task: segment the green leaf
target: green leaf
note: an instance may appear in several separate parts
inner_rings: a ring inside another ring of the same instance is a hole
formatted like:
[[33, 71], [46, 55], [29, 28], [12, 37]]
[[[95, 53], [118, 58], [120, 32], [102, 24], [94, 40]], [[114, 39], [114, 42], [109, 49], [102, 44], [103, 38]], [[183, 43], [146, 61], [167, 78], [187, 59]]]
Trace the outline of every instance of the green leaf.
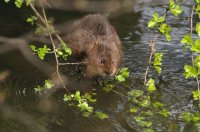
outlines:
[[182, 9], [183, 11], [182, 7], [175, 2], [173, 1], [175, 0], [170, 0], [169, 8], [173, 15], [176, 16], [177, 16], [182, 13]]
[[70, 95], [66, 94], [65, 93], [63, 100], [65, 102], [73, 100], [72, 99], [72, 97]]
[[32, 16], [26, 19], [28, 20], [26, 20], [29, 24], [30, 22], [32, 26], [33, 25], [37, 19], [37, 17], [36, 16]]
[[189, 33], [187, 34], [181, 39], [181, 43], [185, 44], [186, 45], [192, 45], [193, 41], [191, 35]]
[[197, 71], [195, 67], [189, 65], [185, 65], [184, 68], [185, 72], [184, 73], [185, 78], [196, 78], [198, 75]]
[[[197, 68], [200, 69], [200, 55], [198, 56], [196, 56], [194, 60], [194, 63]], [[198, 74], [200, 74], [199, 71]]]
[[168, 110], [164, 109], [162, 109], [162, 110], [157, 113], [163, 116], [166, 117], [167, 117], [171, 114], [170, 113]]
[[152, 111], [149, 110], [144, 113], [146, 116], [153, 116], [154, 115]]
[[45, 87], [48, 89], [52, 89], [50, 88], [54, 87], [54, 85], [52, 81], [50, 80], [45, 80]]
[[125, 80], [125, 79], [122, 75], [119, 75], [115, 76], [115, 79], [120, 82], [124, 82]]
[[24, 0], [15, 0], [15, 4], [17, 8], [21, 8], [22, 4], [23, 4]]
[[35, 0], [26, 0], [26, 5], [28, 6]]
[[196, 0], [194, 1], [198, 4], [200, 4], [200, 0]]
[[151, 28], [155, 27], [157, 23], [155, 21], [151, 20], [148, 22], [148, 27]]
[[109, 92], [116, 86], [114, 84], [107, 84], [103, 87], [103, 91], [105, 92]]
[[76, 91], [75, 96], [74, 96], [77, 101], [80, 101], [81, 100], [80, 91]]
[[34, 45], [30, 45], [30, 47], [33, 51], [34, 52], [38, 51], [36, 50], [36, 46]]
[[136, 122], [141, 122], [145, 120], [145, 117], [137, 116], [135, 118]]
[[9, 0], [3, 0], [7, 3], [11, 1]]
[[145, 93], [141, 90], [132, 90], [130, 91], [126, 94], [130, 97], [132, 97], [136, 98], [144, 94]]
[[131, 113], [135, 113], [139, 110], [137, 108], [133, 107], [131, 107], [130, 110]]
[[93, 98], [93, 95], [96, 95], [96, 93], [91, 93], [93, 94], [89, 93], [84, 93], [86, 94], [81, 97], [88, 100], [86, 101], [92, 102], [90, 103], [95, 103], [96, 101], [97, 100]]
[[84, 103], [78, 102], [80, 103], [76, 106], [82, 111], [85, 111], [89, 113], [92, 113], [93, 111], [93, 107], [89, 106], [87, 102], [82, 102]]
[[190, 48], [192, 52], [193, 51], [197, 53], [200, 53], [200, 39], [199, 41], [198, 39], [194, 41], [196, 42], [192, 44]]
[[126, 68], [121, 68], [120, 70], [120, 74], [125, 78], [129, 78], [129, 73], [128, 68], [124, 67]]
[[195, 116], [191, 113], [189, 112], [186, 112], [182, 113], [182, 116], [183, 120], [188, 122], [192, 121], [193, 116]]
[[41, 94], [41, 93], [43, 89], [42, 87], [38, 85], [36, 88], [33, 89], [40, 94]]
[[198, 34], [199, 37], [200, 35], [200, 22], [199, 22], [197, 23], [196, 24], [196, 31]]
[[165, 23], [163, 23], [163, 25], [162, 23], [158, 29], [164, 36], [165, 34], [165, 36], [168, 42], [169, 41], [171, 40], [171, 37], [169, 33], [171, 31], [171, 27], [170, 27]]
[[162, 64], [161, 60], [162, 62], [163, 53], [159, 52], [157, 53], [155, 53], [154, 56], [154, 62], [153, 63], [154, 67], [158, 73], [159, 74], [161, 74], [161, 68]]
[[103, 119], [101, 120], [105, 119], [110, 117], [106, 114], [102, 112], [95, 112], [95, 115], [101, 119]]
[[60, 57], [61, 57], [65, 60], [67, 60], [67, 57], [71, 55], [72, 54], [72, 50], [68, 47], [66, 43], [63, 42], [60, 44], [61, 48], [60, 49], [56, 49], [57, 56]]
[[192, 91], [193, 96], [194, 100], [199, 100], [200, 98], [200, 92], [198, 91]]
[[155, 84], [155, 80], [151, 78], [150, 78], [146, 85], [147, 87], [148, 92], [152, 92], [156, 90]]
[[44, 58], [47, 52], [48, 54], [48, 52], [52, 50], [49, 48], [48, 48], [45, 44], [43, 48], [38, 48], [37, 51], [38, 55], [40, 59], [44, 60]]
[[120, 82], [124, 82], [128, 77], [129, 79], [129, 73], [128, 68], [121, 68], [118, 75], [115, 76], [115, 79]]
[[200, 19], [200, 4], [196, 4], [198, 5], [196, 6], [195, 10], [199, 17]]
[[135, 119], [138, 124], [139, 125], [143, 127], [148, 127], [152, 126], [152, 122], [150, 121], [145, 121], [145, 117], [137, 116], [139, 117], [135, 117]]
[[143, 107], [147, 107], [150, 106], [151, 103], [150, 98], [150, 96], [148, 100], [148, 98], [143, 100], [138, 104]]
[[165, 106], [163, 103], [159, 102], [155, 102], [154, 104], [153, 102], [153, 107], [156, 108], [161, 108]]
[[165, 18], [163, 16], [159, 17], [158, 14], [159, 13], [153, 13], [153, 15], [152, 19], [148, 22], [148, 26], [149, 28], [153, 28], [159, 24], [165, 21]]

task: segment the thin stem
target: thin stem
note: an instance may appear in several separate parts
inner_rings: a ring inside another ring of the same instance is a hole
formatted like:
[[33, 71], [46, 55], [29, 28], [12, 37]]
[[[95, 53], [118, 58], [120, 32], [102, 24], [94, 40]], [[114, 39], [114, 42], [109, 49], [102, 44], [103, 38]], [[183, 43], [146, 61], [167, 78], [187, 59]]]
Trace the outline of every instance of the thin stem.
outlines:
[[155, 43], [157, 39], [158, 35], [158, 33], [156, 33], [156, 35], [154, 37], [153, 41], [150, 42], [151, 51], [148, 62], [148, 67], [147, 65], [146, 71], [144, 77], [144, 87], [146, 85], [147, 81], [147, 77], [148, 73], [152, 60], [153, 55], [156, 49], [155, 48], [155, 44], [157, 43]]
[[117, 91], [112, 89], [111, 91], [112, 91], [117, 94], [127, 98], [127, 99], [131, 99], [129, 97], [121, 93], [117, 92]]
[[[53, 48], [53, 50], [56, 62], [56, 72], [59, 78], [59, 79], [63, 86], [63, 88], [65, 88], [68, 94], [69, 94], [69, 93], [61, 76], [59, 70], [59, 63], [56, 52], [56, 47], [53, 39], [50, 33], [48, 33], [48, 35], [52, 44]], [[42, 10], [45, 22], [45, 26], [48, 28], [49, 27], [46, 15], [44, 8], [42, 8]]]
[[[154, 54], [156, 51], [155, 46], [158, 35], [158, 32], [157, 32], [154, 37], [154, 39], [150, 41], [151, 52], [149, 57], [148, 64], [148, 65], [145, 72], [144, 79], [144, 83], [143, 86], [144, 84], [144, 88], [147, 82], [147, 77], [150, 67], [152, 60], [152, 58]], [[163, 17], [165, 17], [167, 13], [168, 9], [167, 11], [167, 8], [163, 15]]]
[[[192, 38], [193, 32], [193, 18], [195, 7], [195, 3], [193, 3], [192, 10], [190, 17], [190, 34]], [[199, 94], [200, 92], [200, 88], [198, 76], [196, 78], [197, 84], [197, 88]], [[191, 51], [192, 65], [195, 66], [194, 59], [194, 55], [192, 51]], [[198, 98], [199, 98], [199, 102], [200, 100], [200, 94]]]
[[59, 66], [64, 65], [76, 65], [87, 64], [87, 62], [76, 62], [74, 63], [58, 63], [58, 65], [61, 65]]
[[[46, 25], [46, 21], [39, 13], [36, 9], [33, 4], [30, 4], [31, 9], [33, 10], [35, 14], [41, 21], [44, 25]], [[61, 44], [62, 43], [64, 42], [61, 37], [57, 34], [58, 33], [54, 31], [53, 33]]]

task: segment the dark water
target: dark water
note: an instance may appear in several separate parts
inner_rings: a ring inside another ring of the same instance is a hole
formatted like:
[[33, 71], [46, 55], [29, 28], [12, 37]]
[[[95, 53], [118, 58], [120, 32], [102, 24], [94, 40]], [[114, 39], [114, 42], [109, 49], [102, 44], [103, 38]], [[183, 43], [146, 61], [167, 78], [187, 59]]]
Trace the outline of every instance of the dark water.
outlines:
[[[129, 112], [129, 104], [126, 99], [114, 93], [105, 93], [101, 90], [101, 86], [88, 83], [84, 80], [74, 81], [73, 87], [90, 87], [98, 89], [97, 102], [95, 105], [95, 109], [102, 111], [109, 115], [110, 119], [101, 120], [94, 117], [84, 117], [78, 112], [68, 107], [62, 100], [64, 94], [64, 90], [58, 90], [52, 94], [46, 93], [40, 95], [34, 91], [34, 87], [41, 84], [48, 76], [33, 66], [23, 55], [19, 50], [16, 49], [0, 55], [0, 71], [9, 71], [9, 75], [5, 82], [0, 85], [0, 105], [2, 100], [3, 104], [0, 108], [0, 132], [21, 131], [31, 131], [48, 132], [46, 131], [71, 132], [125, 132], [142, 131], [143, 129], [136, 124], [133, 119], [135, 115]], [[180, 113], [191, 109], [192, 104], [191, 97], [191, 92], [196, 85], [195, 81], [183, 79], [183, 67], [185, 63], [190, 63], [191, 58], [189, 53], [183, 53], [183, 46], [180, 42], [180, 38], [189, 30], [189, 21], [185, 17], [189, 16], [189, 8], [185, 6], [186, 13], [183, 13], [181, 18], [168, 17], [167, 20], [173, 28], [172, 33], [172, 42], [167, 42], [164, 37], [159, 35], [156, 46], [157, 50], [164, 53], [163, 70], [160, 78], [156, 80], [158, 92], [156, 98], [167, 105], [170, 112], [170, 118], [166, 118], [158, 116], [151, 119], [153, 123], [152, 129], [156, 131], [180, 132], [199, 131], [199, 129], [192, 124], [185, 123], [179, 120]], [[143, 76], [147, 65], [148, 59], [150, 53], [149, 48], [149, 42], [155, 35], [145, 27], [155, 10], [162, 15], [165, 10], [166, 6], [153, 6], [161, 1], [143, 1], [137, 0], [132, 4], [132, 9], [124, 14], [110, 19], [111, 23], [116, 27], [123, 45], [123, 67], [128, 67], [130, 72], [130, 78], [126, 85], [129, 87], [121, 86], [117, 87], [116, 90], [125, 94], [129, 89], [141, 89], [143, 86]], [[31, 26], [25, 22], [26, 18], [30, 15], [30, 11], [26, 9], [18, 10], [10, 5], [4, 5], [0, 7], [0, 36], [17, 37], [31, 30]], [[84, 12], [62, 11], [55, 10], [53, 11], [48, 11], [48, 15], [55, 17], [55, 21], [66, 21], [83, 16]], [[151, 69], [150, 76], [157, 75]], [[65, 73], [70, 72], [68, 68]], [[48, 61], [51, 62], [50, 58]]]

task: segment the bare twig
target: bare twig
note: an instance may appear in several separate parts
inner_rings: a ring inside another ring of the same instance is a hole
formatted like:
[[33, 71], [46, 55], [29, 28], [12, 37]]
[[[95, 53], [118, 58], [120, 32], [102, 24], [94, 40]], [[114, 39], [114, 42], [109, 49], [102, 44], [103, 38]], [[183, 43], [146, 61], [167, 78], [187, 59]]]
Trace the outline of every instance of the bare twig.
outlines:
[[155, 48], [156, 41], [158, 36], [158, 34], [157, 32], [153, 40], [153, 41], [150, 42], [151, 51], [150, 56], [148, 61], [148, 65], [146, 69], [146, 71], [144, 77], [144, 87], [146, 85], [148, 72], [150, 67], [153, 55], [156, 49]]
[[[31, 9], [32, 9], [35, 14], [41, 21], [45, 26], [46, 24], [45, 18], [42, 17], [36, 9], [33, 4], [30, 4]], [[61, 44], [62, 43], [64, 42], [61, 37], [57, 34], [58, 33], [54, 31], [53, 33]]]
[[117, 91], [112, 89], [111, 91], [112, 91], [117, 94], [121, 96], [126, 97], [127, 99], [131, 99], [129, 97], [121, 93], [117, 92]]
[[58, 65], [61, 65], [59, 66], [64, 65], [76, 65], [87, 64], [87, 62], [76, 62], [74, 63], [58, 63]]

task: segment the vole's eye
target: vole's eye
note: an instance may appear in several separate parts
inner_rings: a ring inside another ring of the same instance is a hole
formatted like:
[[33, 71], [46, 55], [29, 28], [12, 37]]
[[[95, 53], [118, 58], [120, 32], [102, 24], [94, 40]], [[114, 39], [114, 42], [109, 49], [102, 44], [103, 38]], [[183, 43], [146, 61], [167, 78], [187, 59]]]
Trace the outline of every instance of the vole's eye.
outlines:
[[103, 58], [100, 62], [102, 65], [104, 62]]
[[114, 64], [114, 61], [111, 62]]

